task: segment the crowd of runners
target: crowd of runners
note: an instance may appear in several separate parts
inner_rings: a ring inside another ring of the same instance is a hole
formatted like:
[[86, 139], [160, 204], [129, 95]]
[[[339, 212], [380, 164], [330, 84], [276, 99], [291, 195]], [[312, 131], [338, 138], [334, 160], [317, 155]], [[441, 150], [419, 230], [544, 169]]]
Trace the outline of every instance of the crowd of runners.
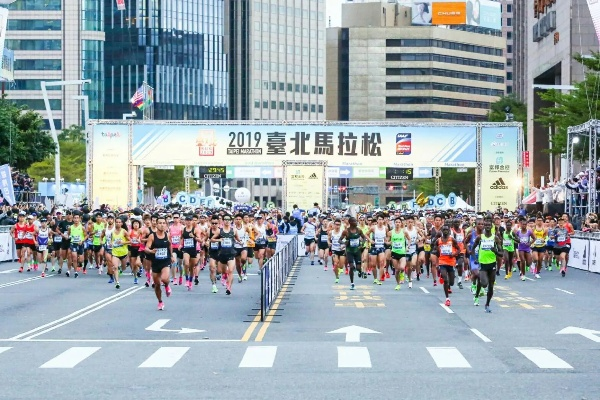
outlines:
[[[372, 279], [374, 285], [382, 285], [388, 280], [395, 282], [394, 290], [401, 290], [403, 283], [412, 289], [414, 280], [432, 279], [433, 286], [442, 286], [448, 307], [454, 285], [463, 290], [463, 282], [470, 282], [474, 305], [478, 307], [480, 297], [485, 297], [485, 312], [491, 312], [490, 304], [496, 279], [503, 274], [506, 280], [518, 271], [519, 280], [540, 279], [543, 272], [556, 270], [564, 277], [566, 273], [572, 227], [568, 215], [546, 216], [539, 214], [529, 217], [508, 213], [465, 214], [458, 212], [411, 213], [399, 210], [359, 213], [355, 216], [333, 210], [326, 212], [307, 212], [299, 221], [297, 233], [303, 235], [306, 255], [313, 267], [316, 261], [326, 271], [331, 267], [337, 285], [343, 275], [348, 275], [351, 291], [355, 288], [355, 279]], [[36, 212], [19, 211], [17, 223], [12, 227], [21, 272], [37, 272], [44, 276], [51, 273], [75, 278], [88, 273], [106, 274], [116, 289], [121, 287], [120, 276], [130, 268], [134, 284], [142, 283], [154, 289], [160, 310], [164, 309], [162, 291], [169, 298], [173, 286], [183, 286], [189, 291], [200, 282], [201, 271], [207, 269], [212, 294], [218, 292], [219, 280], [227, 295], [231, 295], [234, 279], [241, 283], [247, 280], [247, 270], [256, 263], [259, 274], [267, 260], [276, 253], [281, 214], [278, 210], [251, 209], [237, 212], [229, 210], [155, 210], [147, 213], [137, 208], [131, 212], [115, 213], [105, 210], [59, 210]]]

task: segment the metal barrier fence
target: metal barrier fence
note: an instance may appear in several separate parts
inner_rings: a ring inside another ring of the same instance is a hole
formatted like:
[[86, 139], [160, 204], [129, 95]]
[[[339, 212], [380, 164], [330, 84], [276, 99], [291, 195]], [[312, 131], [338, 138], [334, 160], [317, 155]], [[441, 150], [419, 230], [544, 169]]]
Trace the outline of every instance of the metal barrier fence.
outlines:
[[[289, 274], [292, 267], [298, 256], [298, 236], [278, 236], [278, 242], [285, 243], [284, 247], [278, 250], [264, 265], [261, 274], [261, 321], [265, 320], [267, 314], [271, 307], [273, 302], [277, 297], [283, 285]], [[286, 243], [284, 242], [289, 239]]]
[[16, 260], [16, 251], [14, 243], [10, 233], [12, 226], [0, 226], [0, 262], [11, 261]]

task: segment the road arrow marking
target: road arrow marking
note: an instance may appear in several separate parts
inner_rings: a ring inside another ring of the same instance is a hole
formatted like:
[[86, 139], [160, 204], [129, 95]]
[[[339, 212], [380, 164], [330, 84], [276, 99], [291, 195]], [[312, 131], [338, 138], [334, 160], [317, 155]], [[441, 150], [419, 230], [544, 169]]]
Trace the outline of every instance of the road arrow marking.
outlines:
[[370, 329], [358, 326], [354, 325], [342, 328], [332, 331], [326, 333], [333, 334], [346, 334], [345, 341], [348, 342], [360, 342], [360, 335], [364, 333], [378, 334], [382, 333]]
[[144, 329], [148, 331], [163, 332], [168, 332], [181, 334], [194, 333], [198, 333], [205, 332], [205, 330], [201, 330], [189, 328], [182, 328], [178, 330], [172, 329], [167, 329], [161, 328], [165, 325], [171, 320], [168, 319], [158, 319], [155, 323]]
[[583, 328], [575, 327], [570, 326], [563, 329], [555, 334], [578, 334], [582, 336], [595, 342], [600, 343], [600, 337], [596, 335], [600, 334], [600, 331], [597, 331]]

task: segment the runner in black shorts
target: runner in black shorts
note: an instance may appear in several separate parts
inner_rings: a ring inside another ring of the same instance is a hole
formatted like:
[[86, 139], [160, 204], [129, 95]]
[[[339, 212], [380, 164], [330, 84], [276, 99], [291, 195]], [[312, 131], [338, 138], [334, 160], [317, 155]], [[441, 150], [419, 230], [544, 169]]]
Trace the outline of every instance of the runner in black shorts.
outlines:
[[153, 277], [155, 294], [158, 300], [158, 310], [164, 310], [164, 305], [162, 298], [161, 283], [164, 284], [166, 296], [170, 297], [171, 293], [171, 289], [169, 285], [170, 266], [172, 250], [168, 232], [166, 232], [167, 225], [165, 217], [160, 216], [157, 220], [157, 231], [150, 234], [146, 243], [146, 247], [145, 252], [153, 255], [151, 268]]
[[219, 254], [220, 244], [218, 240], [213, 240], [214, 236], [219, 234], [220, 231], [219, 226], [219, 220], [217, 216], [213, 216], [211, 220], [211, 226], [208, 232], [208, 252], [207, 252], [209, 259], [210, 277], [212, 285], [212, 293], [217, 293], [218, 291], [216, 284], [217, 278], [217, 261]]

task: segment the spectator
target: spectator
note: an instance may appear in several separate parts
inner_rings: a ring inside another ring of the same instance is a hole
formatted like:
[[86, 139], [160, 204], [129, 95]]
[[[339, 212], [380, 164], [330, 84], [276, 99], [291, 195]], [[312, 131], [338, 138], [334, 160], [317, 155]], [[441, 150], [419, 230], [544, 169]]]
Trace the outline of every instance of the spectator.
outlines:
[[536, 212], [542, 212], [543, 210], [543, 202], [542, 204], [543, 196], [543, 192], [541, 188], [541, 185], [537, 185], [531, 189], [535, 191], [536, 207]]

